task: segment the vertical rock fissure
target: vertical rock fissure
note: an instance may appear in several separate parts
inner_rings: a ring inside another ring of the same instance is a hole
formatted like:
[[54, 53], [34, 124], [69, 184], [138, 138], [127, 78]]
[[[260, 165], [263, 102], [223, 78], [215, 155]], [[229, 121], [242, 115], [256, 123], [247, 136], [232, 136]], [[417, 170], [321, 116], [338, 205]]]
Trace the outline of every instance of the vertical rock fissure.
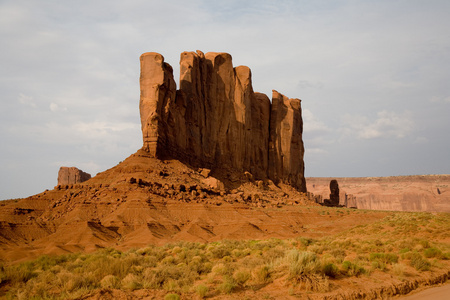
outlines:
[[270, 179], [277, 184], [282, 183], [291, 185], [301, 191], [306, 192], [304, 173], [301, 106], [301, 99], [291, 99], [273, 90], [272, 105], [267, 95], [253, 92], [250, 68], [243, 66], [233, 67], [231, 54], [211, 52], [205, 54], [198, 52], [183, 52], [180, 57], [180, 87], [177, 91], [171, 66], [164, 62], [163, 55], [156, 53], [144, 53], [141, 57], [141, 69], [140, 84], [141, 88], [140, 105], [141, 124], [143, 135], [143, 149], [155, 157], [161, 158], [169, 156], [189, 163], [193, 166], [210, 168], [216, 170], [228, 169], [240, 172], [250, 172], [254, 178], [263, 180]]

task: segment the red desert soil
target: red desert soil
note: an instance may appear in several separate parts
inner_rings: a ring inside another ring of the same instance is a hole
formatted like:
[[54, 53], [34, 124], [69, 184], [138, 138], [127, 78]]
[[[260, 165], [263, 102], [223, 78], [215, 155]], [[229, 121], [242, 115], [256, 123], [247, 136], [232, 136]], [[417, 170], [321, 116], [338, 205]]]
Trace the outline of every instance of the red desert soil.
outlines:
[[447, 284], [442, 286], [430, 288], [417, 292], [414, 293], [410, 295], [400, 297], [397, 299], [406, 300], [446, 300], [450, 299], [450, 284]]
[[[8, 264], [32, 259], [44, 254], [59, 254], [75, 252], [92, 252], [103, 247], [112, 247], [122, 250], [144, 247], [150, 244], [162, 245], [170, 242], [181, 241], [209, 242], [227, 239], [255, 239], [308, 237], [317, 238], [335, 235], [360, 225], [372, 224], [393, 213], [385, 211], [349, 210], [344, 213], [338, 209], [325, 208], [309, 200], [306, 196], [287, 186], [276, 187], [271, 181], [253, 181], [234, 174], [216, 174], [204, 169], [193, 169], [175, 160], [162, 161], [148, 156], [146, 152], [140, 150], [121, 163], [81, 184], [61, 186], [27, 198], [0, 202], [0, 259]], [[416, 285], [393, 278], [388, 274], [382, 272], [372, 273], [370, 281], [345, 278], [335, 282], [334, 294], [328, 295], [329, 299], [358, 299], [361, 290], [372, 291], [363, 297], [375, 298], [387, 291], [408, 292], [420, 286], [440, 283], [449, 276], [449, 270], [445, 267], [442, 274], [417, 274]], [[297, 299], [302, 295], [290, 294], [283, 284], [286, 278], [282, 278], [256, 291], [249, 289], [229, 295], [216, 295], [214, 299], [260, 298], [269, 295], [271, 299]], [[82, 299], [162, 299], [166, 291], [139, 290], [135, 291], [111, 290], [97, 290]], [[319, 296], [310, 295], [311, 299], [323, 299]], [[224, 189], [223, 182], [232, 189]]]
[[[310, 201], [302, 194], [288, 187], [278, 188], [270, 182], [239, 182], [240, 188], [228, 191], [209, 186], [217, 184], [215, 178], [208, 176], [204, 170], [194, 170], [176, 160], [161, 161], [147, 156], [146, 152], [140, 150], [123, 162], [79, 185], [63, 186], [23, 199], [2, 201], [0, 208], [0, 259], [9, 262], [29, 260], [43, 254], [59, 254], [73, 252], [90, 252], [103, 247], [114, 247], [122, 250], [154, 244], [160, 245], [179, 240], [202, 242], [208, 242], [226, 239], [248, 239], [289, 238], [301, 235], [307, 237], [320, 237], [338, 232], [359, 224], [370, 223], [386, 216], [387, 212], [372, 211], [361, 218], [359, 214], [339, 215], [319, 214], [321, 207]], [[239, 181], [231, 174], [227, 178], [231, 183]]]

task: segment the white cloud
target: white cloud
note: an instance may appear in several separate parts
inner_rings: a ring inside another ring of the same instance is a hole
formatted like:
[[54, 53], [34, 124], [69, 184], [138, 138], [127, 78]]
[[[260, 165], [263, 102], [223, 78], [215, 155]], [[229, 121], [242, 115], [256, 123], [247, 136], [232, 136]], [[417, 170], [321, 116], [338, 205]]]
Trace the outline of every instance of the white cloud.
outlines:
[[57, 104], [52, 102], [49, 106], [49, 107], [52, 112], [67, 111], [67, 108], [65, 107], [61, 107]]
[[303, 109], [302, 112], [303, 126], [303, 130], [305, 133], [318, 132], [327, 132], [330, 130], [326, 125], [325, 123], [317, 119], [309, 109]]
[[305, 151], [306, 154], [316, 154], [321, 155], [326, 154], [329, 152], [321, 148], [306, 148]]
[[431, 97], [429, 101], [433, 103], [450, 103], [450, 96], [435, 96]]
[[344, 116], [343, 121], [344, 124], [341, 130], [346, 136], [353, 136], [362, 139], [387, 138], [404, 138], [412, 132], [414, 125], [412, 118], [412, 113], [408, 111], [401, 114], [384, 110], [377, 113], [377, 117], [374, 121], [364, 116], [353, 116], [348, 114]]
[[[179, 76], [179, 56], [182, 51], [226, 51], [233, 56], [234, 65], [248, 65], [252, 70], [253, 89], [270, 95], [273, 88], [290, 97], [302, 98], [305, 149], [315, 159], [314, 169], [335, 176], [342, 174], [349, 160], [369, 162], [364, 167], [355, 164], [353, 171], [360, 168], [360, 176], [371, 168], [367, 150], [374, 145], [379, 147], [377, 154], [394, 162], [399, 154], [389, 146], [394, 138], [407, 149], [413, 140], [412, 132], [427, 139], [416, 138], [417, 146], [433, 145], [435, 153], [427, 162], [421, 153], [415, 160], [423, 161], [425, 173], [438, 173], [437, 169], [425, 169], [440, 160], [439, 168], [445, 169], [450, 145], [447, 132], [450, 122], [445, 106], [449, 103], [448, 85], [450, 57], [448, 33], [450, 1], [432, 1], [426, 5], [399, 1], [275, 1], [218, 1], [192, 0], [187, 6], [185, 1], [100, 0], [96, 1], [28, 1], [2, 0], [0, 4], [0, 38], [7, 47], [0, 47], [0, 88], [2, 95], [0, 114], [0, 157], [9, 162], [23, 162], [25, 157], [40, 163], [39, 167], [15, 167], [16, 177], [10, 171], [0, 174], [5, 178], [18, 178], [18, 187], [22, 184], [26, 172], [37, 187], [36, 178], [45, 179], [41, 172], [54, 160], [92, 161], [107, 169], [141, 146], [138, 104], [139, 100], [139, 54], [149, 51], [160, 52], [173, 67], [175, 79]], [[0, 182], [0, 192], [14, 194], [13, 184]], [[383, 175], [390, 175], [395, 171], [387, 163]], [[404, 169], [412, 170], [409, 161]], [[47, 161], [41, 158], [48, 154]]]
[[31, 108], [36, 108], [37, 106], [33, 98], [33, 97], [20, 93], [18, 97], [18, 99], [19, 103], [23, 105], [33, 107]]

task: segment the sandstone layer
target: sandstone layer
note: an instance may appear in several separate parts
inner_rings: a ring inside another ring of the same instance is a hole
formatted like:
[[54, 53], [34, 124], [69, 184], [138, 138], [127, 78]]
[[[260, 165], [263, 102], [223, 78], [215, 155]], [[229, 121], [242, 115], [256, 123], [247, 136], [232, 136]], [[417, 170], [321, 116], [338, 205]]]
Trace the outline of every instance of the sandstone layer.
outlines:
[[90, 179], [91, 175], [75, 167], [60, 167], [58, 174], [58, 185], [62, 185], [73, 184], [81, 183]]
[[209, 168], [218, 177], [230, 176], [228, 170], [251, 174], [256, 179], [269, 179], [277, 184], [282, 183], [291, 185], [301, 191], [306, 192], [304, 173], [302, 130], [301, 100], [289, 98], [273, 90], [272, 105], [267, 95], [253, 92], [250, 68], [243, 66], [233, 67], [231, 54], [211, 52], [205, 54], [198, 52], [182, 52], [180, 60], [180, 90], [176, 89], [172, 68], [169, 64], [165, 63], [163, 55], [156, 53], [145, 53], [140, 57], [141, 67], [140, 85], [141, 89], [140, 106], [140, 113], [143, 137], [143, 149], [156, 158], [174, 157], [193, 166]]
[[317, 202], [322, 202], [330, 196], [330, 180], [337, 180], [339, 187], [339, 193], [340, 205], [362, 209], [388, 210], [399, 211], [421, 211], [444, 212], [450, 212], [450, 175], [417, 175], [415, 176], [366, 177], [329, 178], [307, 177], [307, 184], [308, 192], [312, 193], [317, 196], [319, 196]]

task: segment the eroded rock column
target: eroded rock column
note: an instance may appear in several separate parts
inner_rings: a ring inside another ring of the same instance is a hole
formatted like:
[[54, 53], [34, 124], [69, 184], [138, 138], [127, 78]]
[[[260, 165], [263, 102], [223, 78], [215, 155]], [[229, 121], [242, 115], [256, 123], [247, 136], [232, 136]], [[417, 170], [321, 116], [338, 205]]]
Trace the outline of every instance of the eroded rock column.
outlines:
[[167, 127], [162, 125], [161, 122], [166, 122], [169, 115], [169, 104], [175, 100], [176, 86], [173, 77], [173, 71], [171, 66], [164, 62], [164, 57], [160, 54], [151, 52], [142, 54], [140, 58], [141, 69], [140, 80], [140, 109], [141, 127], [143, 135], [143, 149], [155, 157], [163, 154], [167, 139], [166, 135], [167, 131]]
[[306, 192], [306, 183], [304, 177], [304, 164], [303, 160], [304, 152], [304, 148], [302, 138], [303, 125], [301, 111], [301, 99], [291, 99], [273, 90], [271, 111], [270, 126], [269, 157], [269, 177], [277, 184], [281, 182], [287, 184], [291, 185], [301, 191]]

